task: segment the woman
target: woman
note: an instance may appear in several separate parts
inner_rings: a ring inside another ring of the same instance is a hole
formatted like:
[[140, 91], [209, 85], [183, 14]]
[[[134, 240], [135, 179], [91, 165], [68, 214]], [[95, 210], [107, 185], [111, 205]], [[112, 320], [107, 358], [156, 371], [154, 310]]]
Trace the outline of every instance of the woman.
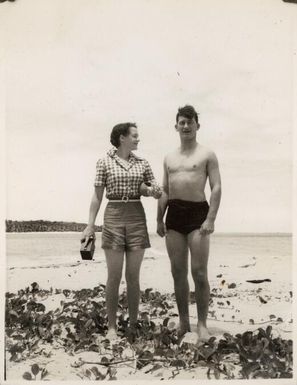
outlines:
[[138, 147], [139, 139], [136, 123], [122, 123], [115, 126], [112, 131], [110, 140], [114, 148], [109, 151], [106, 156], [98, 161], [96, 168], [95, 188], [90, 207], [88, 225], [82, 235], [82, 240], [88, 241], [89, 237], [94, 235], [95, 220], [101, 204], [104, 191], [106, 187], [106, 197], [109, 201], [104, 212], [104, 221], [102, 235], [102, 247], [105, 252], [108, 274], [106, 289], [106, 303], [108, 319], [108, 332], [106, 337], [111, 340], [116, 338], [116, 314], [118, 306], [118, 293], [122, 274], [124, 254], [126, 258], [126, 275], [129, 317], [131, 331], [136, 327], [140, 294], [139, 279], [140, 267], [143, 259], [145, 248], [150, 247], [144, 210], [140, 200], [140, 195], [151, 196], [157, 199], [161, 196], [161, 191], [155, 181], [152, 171], [148, 162], [132, 153]]

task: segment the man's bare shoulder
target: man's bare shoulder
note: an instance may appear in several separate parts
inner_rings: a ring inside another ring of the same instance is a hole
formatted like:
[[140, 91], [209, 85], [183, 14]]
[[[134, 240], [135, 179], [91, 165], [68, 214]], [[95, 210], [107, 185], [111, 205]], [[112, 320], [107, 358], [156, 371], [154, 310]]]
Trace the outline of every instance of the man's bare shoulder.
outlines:
[[207, 160], [216, 160], [217, 158], [215, 152], [211, 149], [207, 147], [200, 145], [199, 144], [196, 151], [203, 155]]
[[179, 154], [180, 156], [180, 150], [181, 149], [177, 148], [172, 151], [166, 154], [165, 158], [164, 159], [164, 163], [167, 164], [167, 163], [171, 161], [169, 160], [175, 159]]

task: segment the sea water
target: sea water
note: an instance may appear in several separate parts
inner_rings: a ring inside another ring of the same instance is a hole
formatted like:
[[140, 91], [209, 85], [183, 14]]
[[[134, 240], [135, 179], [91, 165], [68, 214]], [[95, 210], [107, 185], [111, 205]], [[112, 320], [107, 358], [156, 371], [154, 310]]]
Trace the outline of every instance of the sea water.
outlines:
[[[80, 258], [80, 238], [81, 234], [76, 232], [42, 232], [36, 233], [6, 233], [6, 261], [7, 267], [34, 267], [48, 265], [62, 265], [76, 263]], [[210, 251], [210, 258], [221, 262], [231, 257], [249, 260], [254, 257], [258, 258], [271, 256], [286, 257], [290, 259], [292, 252], [292, 239], [291, 235], [275, 234], [215, 234], [211, 236]], [[160, 237], [156, 234], [150, 234], [151, 248], [147, 249], [145, 254], [145, 258], [167, 258], [165, 243], [165, 239]], [[101, 248], [101, 233], [97, 233], [96, 248], [94, 256], [95, 260], [104, 259], [104, 254]]]

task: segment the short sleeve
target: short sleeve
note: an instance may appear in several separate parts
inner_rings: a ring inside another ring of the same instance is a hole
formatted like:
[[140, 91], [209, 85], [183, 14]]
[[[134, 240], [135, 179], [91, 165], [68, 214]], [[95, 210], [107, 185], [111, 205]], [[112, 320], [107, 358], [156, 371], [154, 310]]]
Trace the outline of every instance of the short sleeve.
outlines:
[[144, 166], [145, 170], [144, 171], [144, 181], [145, 183], [153, 181], [155, 178], [152, 170], [148, 162], [146, 160]]
[[97, 161], [96, 168], [96, 174], [94, 184], [95, 187], [101, 186], [105, 186], [106, 182], [106, 167], [104, 159], [100, 159]]

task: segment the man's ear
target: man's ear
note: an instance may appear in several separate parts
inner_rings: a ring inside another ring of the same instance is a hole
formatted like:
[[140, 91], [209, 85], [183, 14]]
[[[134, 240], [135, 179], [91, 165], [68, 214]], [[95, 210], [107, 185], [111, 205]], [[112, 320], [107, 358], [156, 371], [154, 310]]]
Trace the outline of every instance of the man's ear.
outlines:
[[178, 129], [177, 124], [175, 124], [175, 128], [177, 132]]
[[197, 132], [200, 128], [200, 124], [198, 122], [197, 127]]

